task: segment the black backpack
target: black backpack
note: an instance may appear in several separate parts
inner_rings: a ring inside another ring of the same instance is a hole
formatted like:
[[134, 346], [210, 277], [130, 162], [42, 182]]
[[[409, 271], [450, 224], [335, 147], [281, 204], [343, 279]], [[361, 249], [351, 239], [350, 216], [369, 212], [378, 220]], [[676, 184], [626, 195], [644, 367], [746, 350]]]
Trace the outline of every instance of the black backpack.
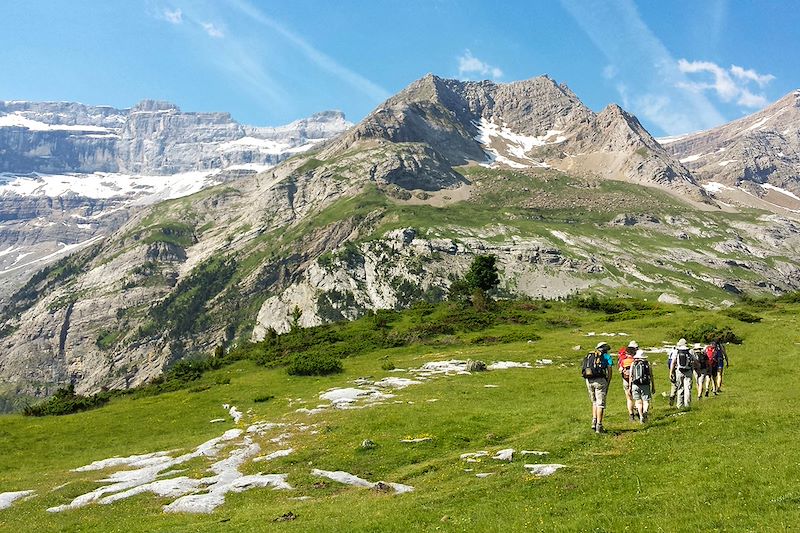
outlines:
[[677, 369], [681, 371], [687, 371], [692, 369], [692, 357], [688, 349], [682, 349], [677, 351]]
[[699, 351], [693, 354], [698, 363], [701, 370], [706, 370], [708, 367], [708, 359], [703, 351], [699, 350]]
[[582, 377], [586, 379], [605, 378], [607, 375], [606, 371], [607, 365], [604, 354], [598, 351], [588, 353], [583, 361], [581, 373]]
[[640, 386], [650, 384], [650, 375], [651, 377], [649, 361], [643, 360], [635, 360], [631, 368], [631, 383]]

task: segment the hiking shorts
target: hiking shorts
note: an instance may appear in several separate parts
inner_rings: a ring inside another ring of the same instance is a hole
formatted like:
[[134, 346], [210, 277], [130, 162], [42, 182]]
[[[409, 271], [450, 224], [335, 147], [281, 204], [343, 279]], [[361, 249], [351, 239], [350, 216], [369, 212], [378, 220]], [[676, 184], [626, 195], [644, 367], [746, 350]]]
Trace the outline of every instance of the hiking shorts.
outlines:
[[651, 384], [642, 385], [632, 384], [631, 391], [631, 396], [634, 401], [643, 400], [652, 401], [652, 391]]
[[596, 406], [602, 408], [606, 408], [606, 397], [609, 386], [608, 380], [604, 378], [598, 378], [596, 379], [586, 380], [587, 388], [591, 403]]
[[629, 380], [626, 380], [623, 376], [621, 379], [624, 392], [627, 394], [625, 395], [629, 394], [630, 388]]

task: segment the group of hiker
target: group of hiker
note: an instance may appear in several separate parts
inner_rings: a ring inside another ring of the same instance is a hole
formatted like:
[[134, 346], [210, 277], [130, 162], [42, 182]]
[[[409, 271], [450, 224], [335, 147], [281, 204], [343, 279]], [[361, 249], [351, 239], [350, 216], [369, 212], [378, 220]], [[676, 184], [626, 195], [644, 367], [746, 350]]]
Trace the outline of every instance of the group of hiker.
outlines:
[[[693, 384], [696, 383], [698, 400], [712, 392], [715, 396], [722, 391], [724, 369], [728, 364], [728, 357], [723, 343], [714, 341], [707, 345], [696, 343], [690, 348], [686, 340], [682, 338], [668, 352], [667, 366], [671, 385], [669, 397], [670, 405], [675, 405], [679, 408], [689, 408], [691, 403]], [[656, 391], [652, 368], [645, 351], [641, 349], [636, 341], [632, 340], [618, 351], [618, 368], [620, 373], [630, 421], [647, 422], [651, 402]], [[593, 351], [585, 356], [582, 366], [582, 376], [585, 380], [592, 405], [592, 430], [598, 433], [604, 433], [603, 422], [607, 396], [613, 372], [614, 361], [610, 352], [612, 347], [606, 342], [600, 342]]]

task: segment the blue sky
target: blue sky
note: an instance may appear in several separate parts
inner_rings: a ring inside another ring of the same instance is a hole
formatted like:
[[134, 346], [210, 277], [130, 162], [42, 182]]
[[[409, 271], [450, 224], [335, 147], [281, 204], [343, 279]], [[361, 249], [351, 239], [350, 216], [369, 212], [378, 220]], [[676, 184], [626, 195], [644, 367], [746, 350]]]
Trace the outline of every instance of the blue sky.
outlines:
[[278, 125], [324, 109], [342, 109], [351, 120], [359, 120], [384, 99], [430, 71], [441, 76], [507, 82], [545, 74], [567, 85], [595, 112], [613, 102], [634, 113], [655, 136], [705, 129], [759, 109], [800, 86], [798, 69], [800, 13], [793, 2], [713, 0], [693, 1], [573, 0], [492, 2], [444, 0], [367, 1], [177, 0], [33, 0], [5, 1], [0, 6], [0, 99], [63, 100], [128, 107], [143, 98], [167, 99], [190, 111], [229, 111], [238, 121], [256, 125]]

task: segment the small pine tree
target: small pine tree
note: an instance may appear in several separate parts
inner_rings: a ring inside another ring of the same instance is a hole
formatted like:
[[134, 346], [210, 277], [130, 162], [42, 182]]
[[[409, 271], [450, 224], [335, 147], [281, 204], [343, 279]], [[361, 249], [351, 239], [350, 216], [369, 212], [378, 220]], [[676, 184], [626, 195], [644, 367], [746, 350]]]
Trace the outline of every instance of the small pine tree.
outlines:
[[465, 277], [465, 280], [471, 289], [479, 289], [487, 293], [497, 288], [500, 282], [498, 270], [496, 264], [496, 257], [492, 255], [477, 255], [474, 259]]
[[291, 330], [295, 330], [299, 329], [299, 321], [302, 315], [302, 311], [297, 304], [295, 305], [290, 314], [291, 324]]

